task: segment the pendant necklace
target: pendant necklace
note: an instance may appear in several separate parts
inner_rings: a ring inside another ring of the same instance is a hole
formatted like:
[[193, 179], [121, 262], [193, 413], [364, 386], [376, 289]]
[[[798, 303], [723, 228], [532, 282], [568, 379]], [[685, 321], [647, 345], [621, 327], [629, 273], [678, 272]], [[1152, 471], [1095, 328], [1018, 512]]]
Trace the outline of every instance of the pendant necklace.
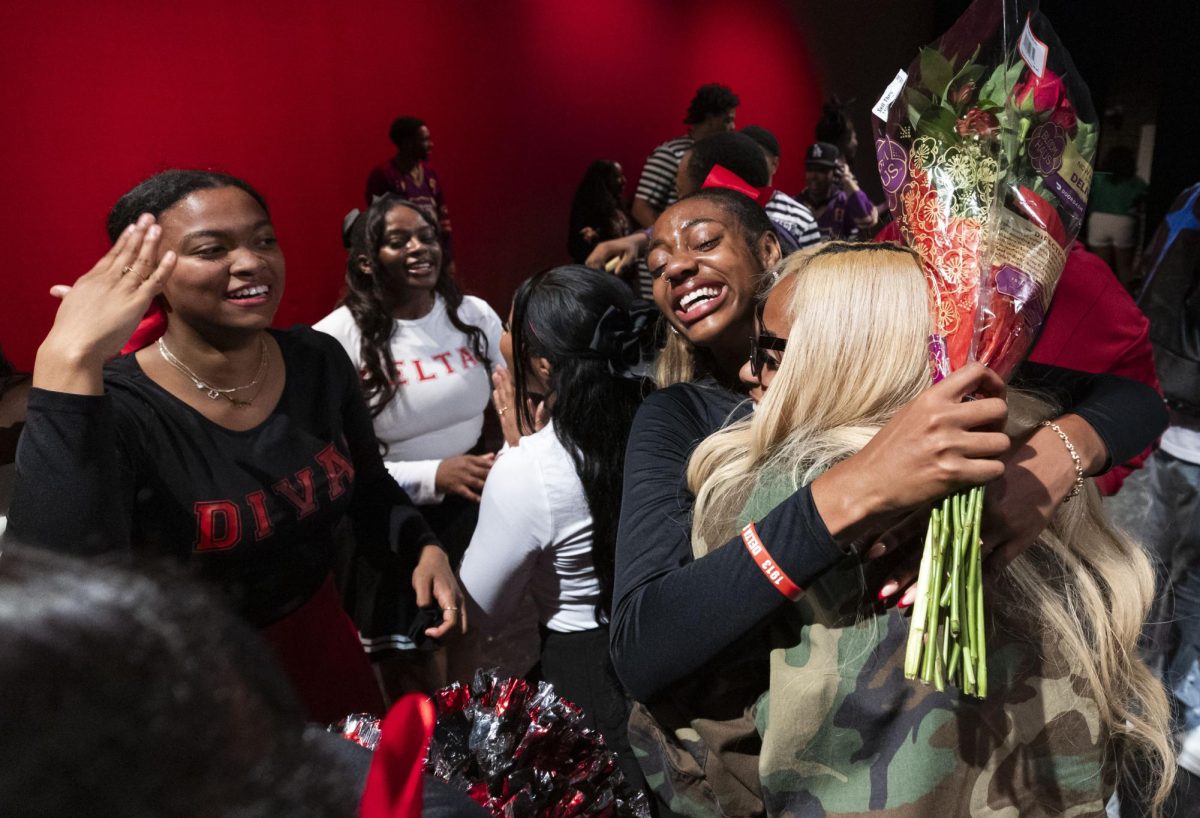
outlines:
[[235, 397], [234, 393], [249, 389], [259, 384], [267, 369], [269, 360], [265, 338], [260, 338], [260, 362], [258, 371], [253, 380], [245, 385], [228, 388], [221, 388], [213, 386], [201, 378], [177, 357], [167, 346], [164, 339], [160, 337], [157, 342], [158, 351], [166, 362], [189, 378], [198, 390], [204, 391], [209, 399], [225, 398], [236, 406], [251, 406], [256, 396], [251, 398], [243, 399]]

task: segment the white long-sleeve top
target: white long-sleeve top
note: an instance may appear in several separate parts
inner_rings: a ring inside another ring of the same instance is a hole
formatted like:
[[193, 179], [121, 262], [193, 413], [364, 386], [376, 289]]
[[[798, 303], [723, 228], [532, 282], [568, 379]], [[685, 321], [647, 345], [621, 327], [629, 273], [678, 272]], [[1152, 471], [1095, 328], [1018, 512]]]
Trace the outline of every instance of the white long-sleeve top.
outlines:
[[551, 423], [499, 457], [488, 476], [482, 496], [479, 519], [460, 569], [460, 583], [466, 596], [471, 624], [493, 631], [509, 619], [527, 590], [533, 598], [543, 625], [555, 632], [576, 632], [598, 628], [595, 608], [600, 599], [600, 588], [592, 557], [592, 521], [583, 488], [569, 454], [559, 441]]
[[[482, 430], [484, 411], [493, 389], [486, 369], [473, 353], [466, 335], [451, 324], [442, 297], [435, 295], [435, 303], [429, 314], [414, 320], [396, 319], [390, 342], [399, 388], [394, 398], [374, 420], [375, 435], [389, 447], [384, 457], [386, 468], [417, 504], [440, 503], [444, 495], [436, 491], [435, 480], [437, 469], [443, 459], [468, 452], [477, 442]], [[505, 366], [499, 350], [501, 320], [484, 300], [466, 295], [458, 311], [462, 321], [482, 328], [488, 343], [488, 354], [493, 367]], [[361, 333], [348, 308], [340, 307], [313, 326], [337, 339], [360, 371], [363, 367], [360, 347]]]

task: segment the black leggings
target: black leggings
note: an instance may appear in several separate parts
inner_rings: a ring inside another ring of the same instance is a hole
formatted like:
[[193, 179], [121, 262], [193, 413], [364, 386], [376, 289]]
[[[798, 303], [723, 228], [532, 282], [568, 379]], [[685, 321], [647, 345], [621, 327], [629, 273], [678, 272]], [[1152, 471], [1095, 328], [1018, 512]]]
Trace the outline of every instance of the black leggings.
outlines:
[[609, 654], [608, 627], [573, 633], [554, 632], [541, 627], [542, 642], [540, 663], [527, 675], [529, 679], [550, 682], [559, 695], [583, 708], [584, 726], [600, 733], [611, 751], [617, 754], [617, 759], [626, 780], [636, 788], [648, 793], [645, 780], [628, 741], [627, 726], [631, 705], [616, 676]]

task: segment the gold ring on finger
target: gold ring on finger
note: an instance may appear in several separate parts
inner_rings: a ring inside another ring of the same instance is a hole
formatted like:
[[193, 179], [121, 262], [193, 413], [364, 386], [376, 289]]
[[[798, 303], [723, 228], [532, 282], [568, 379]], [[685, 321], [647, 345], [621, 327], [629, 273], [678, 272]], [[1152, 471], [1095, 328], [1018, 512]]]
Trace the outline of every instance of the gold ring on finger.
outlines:
[[123, 276], [134, 271], [134, 268], [130, 265], [125, 265], [121, 270], [122, 277]]
[[457, 612], [460, 608], [451, 606], [452, 607], [443, 607], [442, 610], [445, 611], [453, 611]]
[[508, 411], [508, 407], [499, 407], [498, 409], [498, 413], [501, 417], [502, 416]]

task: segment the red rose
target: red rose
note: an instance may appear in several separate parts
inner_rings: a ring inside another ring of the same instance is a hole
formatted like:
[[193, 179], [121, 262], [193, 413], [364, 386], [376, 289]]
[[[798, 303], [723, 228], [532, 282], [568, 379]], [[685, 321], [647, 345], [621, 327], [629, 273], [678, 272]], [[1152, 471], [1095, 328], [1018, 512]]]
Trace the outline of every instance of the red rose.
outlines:
[[974, 80], [968, 80], [957, 86], [950, 94], [950, 101], [956, 106], [960, 105], [968, 101], [972, 96], [976, 87]]
[[1060, 76], [1047, 69], [1043, 72], [1043, 76], [1039, 77], [1031, 71], [1027, 72], [1025, 81], [1013, 88], [1013, 96], [1016, 103], [1020, 105], [1025, 103], [1031, 94], [1033, 107], [1035, 111], [1041, 112], [1053, 110], [1065, 95], [1065, 87]]
[[1076, 115], [1068, 97], [1064, 94], [1051, 117], [1051, 121], [1055, 122], [1069, 132], [1073, 130], [1076, 125]]
[[999, 127], [998, 118], [993, 114], [973, 107], [961, 118], [956, 123], [957, 132], [963, 136], [974, 133], [982, 137], [988, 137], [994, 134]]
[[1035, 112], [1043, 113], [1051, 112], [1050, 119], [1069, 131], [1073, 130], [1076, 124], [1076, 115], [1066, 91], [1065, 85], [1061, 77], [1047, 68], [1040, 78], [1031, 71], [1027, 72], [1026, 79], [1013, 89], [1013, 100], [1018, 105], [1031, 104]]

